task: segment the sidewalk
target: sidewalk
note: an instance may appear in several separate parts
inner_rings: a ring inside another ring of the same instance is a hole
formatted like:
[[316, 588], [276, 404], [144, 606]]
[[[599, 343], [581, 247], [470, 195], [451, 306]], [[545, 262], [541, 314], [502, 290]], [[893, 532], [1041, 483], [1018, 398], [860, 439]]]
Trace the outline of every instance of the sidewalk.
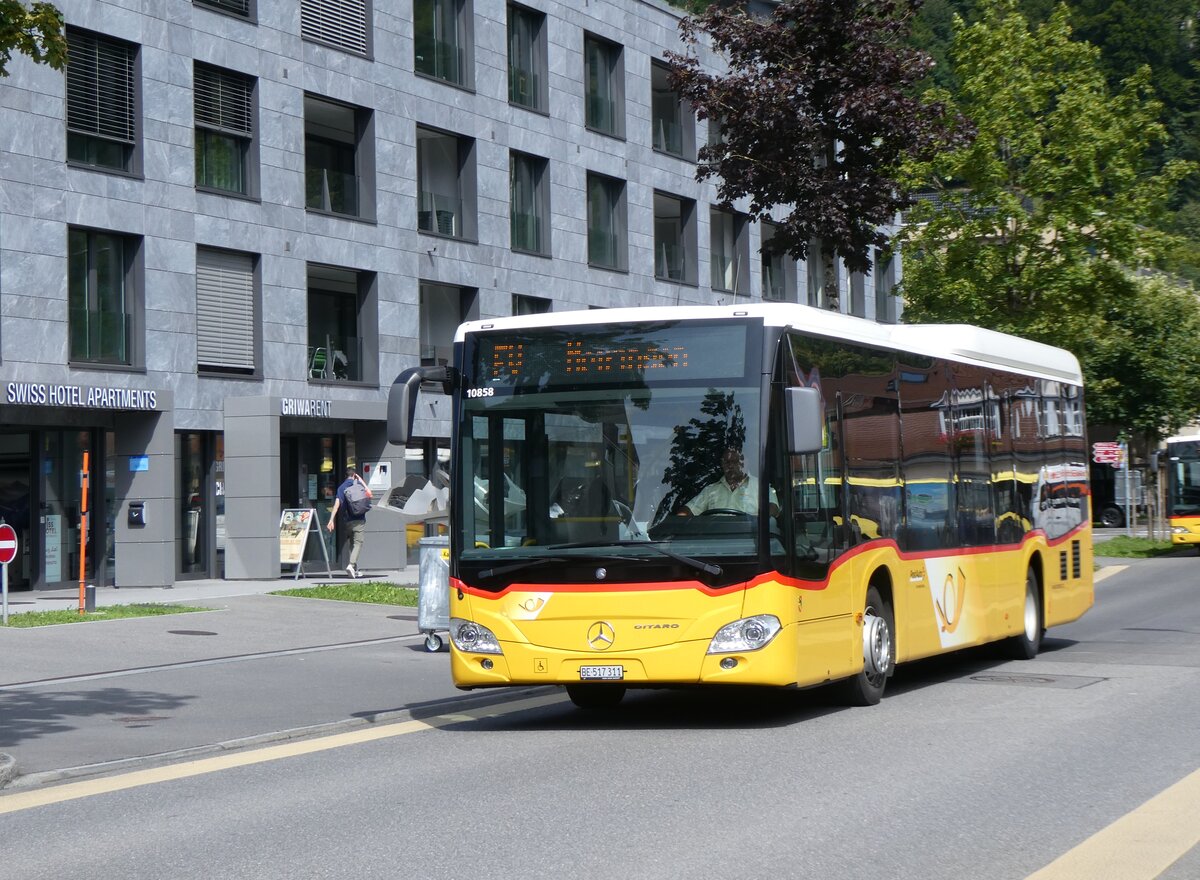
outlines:
[[[294, 578], [290, 573], [273, 580], [235, 580], [213, 579], [180, 580], [170, 587], [96, 587], [95, 592], [95, 606], [100, 607], [134, 604], [170, 604], [191, 601], [264, 594], [280, 590], [309, 587], [327, 583], [352, 583], [345, 570], [336, 569], [331, 577], [323, 573]], [[36, 590], [10, 591], [8, 595], [9, 616], [23, 612], [71, 609], [79, 608], [79, 590], [74, 589], [41, 591]], [[382, 571], [364, 571], [358, 582], [383, 581], [401, 586], [416, 587], [419, 583], [419, 571], [415, 565], [402, 570]]]
[[[33, 628], [0, 627], [0, 790], [19, 776], [176, 754], [187, 749], [211, 749], [299, 733], [325, 725], [361, 725], [410, 703], [443, 699], [453, 692], [445, 667], [445, 657], [427, 654], [417, 627], [417, 608], [268, 596], [264, 593], [352, 581], [342, 570], [329, 575], [265, 580], [185, 580], [167, 588], [96, 588], [95, 607], [144, 603], [201, 605], [207, 612]], [[78, 589], [9, 593], [9, 619], [26, 611], [78, 609]], [[418, 567], [368, 572], [358, 582], [383, 581], [402, 586], [417, 586]]]

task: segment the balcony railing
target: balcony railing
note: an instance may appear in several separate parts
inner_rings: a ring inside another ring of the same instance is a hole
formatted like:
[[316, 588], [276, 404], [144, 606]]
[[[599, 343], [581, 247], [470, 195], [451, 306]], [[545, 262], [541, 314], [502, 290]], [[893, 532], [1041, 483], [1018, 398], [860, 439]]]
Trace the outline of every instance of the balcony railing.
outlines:
[[306, 174], [306, 206], [311, 209], [351, 216], [359, 216], [358, 197], [359, 177], [325, 168], [310, 166]]
[[465, 85], [465, 53], [457, 43], [438, 39], [427, 36], [417, 35], [415, 39], [415, 68], [417, 72], [459, 85]]
[[542, 253], [541, 218], [535, 214], [514, 212], [511, 217], [511, 246], [515, 249], [538, 253]]
[[737, 289], [739, 265], [737, 259], [732, 259], [720, 253], [713, 253], [711, 257], [711, 285], [714, 289], [732, 291]]
[[533, 71], [515, 67], [509, 67], [509, 98], [510, 102], [527, 108], [538, 109], [540, 83], [538, 75]]
[[762, 294], [764, 298], [783, 300], [786, 294], [782, 261], [763, 261], [762, 268]]
[[327, 334], [310, 341], [308, 369], [308, 378], [312, 380], [364, 382], [363, 357], [363, 341], [361, 337]]
[[420, 230], [456, 237], [463, 237], [462, 216], [463, 208], [461, 199], [422, 190], [419, 194], [418, 209], [418, 226]]
[[588, 229], [588, 260], [590, 264], [612, 268], [620, 268], [618, 249], [618, 238], [616, 234], [602, 230]]
[[587, 95], [586, 100], [586, 123], [589, 128], [612, 134], [618, 134], [618, 118], [616, 102], [607, 96], [595, 95]]
[[72, 361], [110, 364], [129, 364], [130, 342], [132, 335], [132, 317], [127, 314], [76, 307], [69, 310], [70, 332], [70, 356]]
[[682, 139], [682, 126], [676, 121], [659, 117], [653, 119], [653, 149], [681, 157], [683, 152]]
[[679, 244], [663, 242], [656, 247], [655, 275], [659, 278], [676, 281], [684, 281], [684, 250]]

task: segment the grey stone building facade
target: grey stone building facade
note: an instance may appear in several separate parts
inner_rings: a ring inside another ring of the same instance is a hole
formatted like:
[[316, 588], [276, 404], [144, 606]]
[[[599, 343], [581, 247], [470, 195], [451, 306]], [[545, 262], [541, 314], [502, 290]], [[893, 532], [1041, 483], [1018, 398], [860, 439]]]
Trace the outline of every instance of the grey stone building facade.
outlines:
[[[346, 463], [354, 462], [383, 488], [434, 468], [448, 443], [445, 419], [426, 420], [427, 438], [403, 450], [386, 444], [386, 389], [401, 369], [446, 358], [459, 321], [533, 311], [791, 298], [894, 322], [894, 266], [856, 277], [826, 258], [805, 264], [759, 253], [771, 227], [716, 208], [714, 186], [695, 182], [695, 149], [710, 133], [669, 93], [661, 57], [678, 46], [679, 11], [658, 0], [525, 0], [57, 0], [66, 18], [71, 56], [65, 75], [17, 56], [0, 85], [0, 515], [20, 533], [21, 553], [9, 571], [13, 588], [64, 588], [85, 576], [89, 583], [152, 587], [191, 577], [270, 578], [292, 570], [280, 561], [280, 511], [313, 508], [324, 523]], [[422, 529], [381, 510], [370, 517], [362, 569], [405, 567]], [[341, 531], [324, 544], [338, 567]], [[305, 557], [321, 560], [321, 543], [313, 537]]]

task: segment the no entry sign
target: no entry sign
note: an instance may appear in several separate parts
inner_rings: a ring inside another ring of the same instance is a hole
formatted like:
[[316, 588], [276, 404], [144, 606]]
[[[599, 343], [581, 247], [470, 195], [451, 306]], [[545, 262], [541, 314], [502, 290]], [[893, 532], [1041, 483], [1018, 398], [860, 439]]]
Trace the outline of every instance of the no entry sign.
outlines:
[[17, 554], [18, 545], [16, 533], [12, 526], [5, 524], [0, 524], [0, 564], [6, 565], [12, 562], [15, 558]]

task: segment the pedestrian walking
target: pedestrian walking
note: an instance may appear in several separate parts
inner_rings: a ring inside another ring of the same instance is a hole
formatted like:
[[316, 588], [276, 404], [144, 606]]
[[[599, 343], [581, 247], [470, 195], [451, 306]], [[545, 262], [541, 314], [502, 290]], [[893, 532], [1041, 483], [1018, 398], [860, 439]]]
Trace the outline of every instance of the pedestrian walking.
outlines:
[[356, 565], [365, 539], [365, 521], [373, 495], [365, 482], [358, 473], [356, 467], [351, 465], [346, 468], [346, 478], [338, 488], [327, 526], [328, 531], [333, 532], [339, 511], [343, 512], [349, 533], [351, 545], [346, 572], [352, 578], [357, 578], [361, 575]]

